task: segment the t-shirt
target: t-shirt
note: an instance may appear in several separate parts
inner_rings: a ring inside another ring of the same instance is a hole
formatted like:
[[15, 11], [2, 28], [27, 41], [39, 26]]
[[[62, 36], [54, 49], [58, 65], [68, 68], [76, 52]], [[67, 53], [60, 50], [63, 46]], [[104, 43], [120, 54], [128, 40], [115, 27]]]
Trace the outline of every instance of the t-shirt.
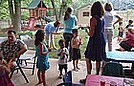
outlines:
[[76, 26], [77, 19], [75, 15], [70, 15], [68, 19], [66, 20], [64, 20], [64, 24], [65, 28], [64, 29], [64, 33], [72, 33], [72, 29]]
[[58, 64], [67, 64], [67, 60], [68, 56], [66, 56], [70, 54], [69, 53], [68, 49], [64, 47], [65, 48], [62, 48], [58, 49], [57, 53], [59, 57]]
[[107, 11], [106, 11], [104, 15], [104, 18], [106, 23], [105, 24], [105, 28], [108, 29], [113, 29], [113, 24], [114, 16], [117, 15], [115, 11], [109, 11], [111, 12]]
[[59, 28], [58, 27], [54, 27], [54, 22], [51, 22], [47, 24], [44, 28], [45, 33], [48, 34], [52, 33], [53, 32], [57, 32]]

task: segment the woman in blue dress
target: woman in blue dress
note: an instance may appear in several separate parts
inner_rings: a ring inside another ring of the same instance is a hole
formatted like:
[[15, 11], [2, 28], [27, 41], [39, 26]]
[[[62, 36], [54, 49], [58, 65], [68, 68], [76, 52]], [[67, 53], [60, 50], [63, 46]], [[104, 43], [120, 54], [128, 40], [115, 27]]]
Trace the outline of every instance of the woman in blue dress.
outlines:
[[37, 57], [37, 67], [38, 69], [37, 74], [39, 82], [37, 83], [39, 84], [43, 83], [43, 86], [48, 86], [46, 83], [45, 78], [45, 74], [46, 70], [48, 70], [50, 66], [49, 67], [48, 57], [49, 59], [48, 53], [50, 52], [44, 43], [43, 44], [44, 38], [44, 31], [42, 30], [38, 30], [35, 35], [35, 45]]
[[[87, 28], [86, 31], [87, 33], [90, 37], [87, 45], [86, 50], [84, 54], [85, 54], [86, 62], [87, 70], [87, 74], [91, 74], [92, 66], [91, 60], [92, 61], [96, 61], [96, 73], [98, 76], [100, 69], [101, 62], [103, 59], [104, 61], [106, 57], [105, 48], [106, 43], [104, 33], [104, 26], [105, 22], [103, 17], [104, 13], [104, 10], [102, 4], [98, 1], [94, 3], [91, 9], [91, 14], [92, 18], [90, 20], [90, 28]], [[85, 82], [85, 79], [81, 80], [79, 81], [83, 83]]]
[[90, 74], [91, 74], [91, 72], [92, 66], [91, 61], [96, 61], [96, 74], [99, 74], [100, 69], [100, 65], [101, 65], [100, 61], [105, 60], [106, 57], [105, 48], [106, 43], [104, 33], [104, 26], [105, 22], [103, 17], [104, 13], [103, 7], [102, 6], [100, 2], [98, 1], [94, 3], [91, 9], [91, 14], [92, 18], [90, 20], [90, 29], [89, 31], [89, 27], [86, 31], [89, 36], [90, 36], [87, 46], [85, 53], [86, 62], [87, 66], [87, 73]]

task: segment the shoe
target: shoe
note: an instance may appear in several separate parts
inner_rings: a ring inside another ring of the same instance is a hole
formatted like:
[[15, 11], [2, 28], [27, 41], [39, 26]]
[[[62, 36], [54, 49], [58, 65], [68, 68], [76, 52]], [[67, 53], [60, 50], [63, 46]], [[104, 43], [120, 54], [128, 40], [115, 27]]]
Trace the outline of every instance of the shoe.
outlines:
[[117, 49], [114, 50], [118, 51], [122, 51], [123, 50]]
[[82, 79], [78, 82], [85, 84], [86, 83], [86, 79]]

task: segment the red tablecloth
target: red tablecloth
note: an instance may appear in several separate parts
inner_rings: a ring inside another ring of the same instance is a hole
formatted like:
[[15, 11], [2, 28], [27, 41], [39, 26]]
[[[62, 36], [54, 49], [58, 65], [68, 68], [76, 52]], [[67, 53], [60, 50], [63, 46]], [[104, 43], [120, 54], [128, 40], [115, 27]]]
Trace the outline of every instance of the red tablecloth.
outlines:
[[110, 86], [110, 82], [114, 82], [112, 81], [116, 82], [117, 86], [123, 86], [123, 84], [124, 78], [116, 77], [107, 76], [97, 75], [88, 75], [87, 77], [85, 86], [101, 86], [100, 83], [101, 81], [105, 81], [105, 86]]

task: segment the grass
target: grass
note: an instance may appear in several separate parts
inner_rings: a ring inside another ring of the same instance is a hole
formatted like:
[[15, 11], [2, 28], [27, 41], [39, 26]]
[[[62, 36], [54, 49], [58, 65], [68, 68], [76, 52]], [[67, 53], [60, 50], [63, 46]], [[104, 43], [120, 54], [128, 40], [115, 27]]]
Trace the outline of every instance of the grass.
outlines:
[[[82, 42], [83, 44], [82, 43], [80, 50], [81, 48], [81, 53], [83, 59], [84, 57], [84, 51], [85, 51], [88, 40], [88, 36], [86, 32], [84, 31], [86, 30], [79, 29], [79, 34], [82, 38]], [[58, 49], [59, 47], [58, 42], [61, 37], [62, 39], [62, 35], [64, 34], [59, 34], [61, 35], [55, 35], [55, 44]], [[52, 50], [52, 53], [51, 51], [49, 56], [51, 57], [49, 58], [58, 58], [57, 53], [57, 51], [56, 50]]]
[[[87, 37], [89, 37], [85, 31], [85, 28], [83, 29], [80, 28], [79, 30], [78, 28], [79, 34], [82, 38], [82, 41], [83, 45], [82, 43], [80, 50], [81, 48], [81, 54], [83, 60], [84, 57], [84, 52], [86, 48], [87, 44], [89, 38]], [[58, 43], [59, 39], [61, 39], [63, 35], [64, 34], [59, 34], [61, 35], [55, 35], [55, 44], [58, 49], [59, 47]], [[51, 58], [58, 58], [57, 53], [57, 51], [56, 50], [52, 50], [52, 53], [51, 51], [49, 55], [50, 57]], [[34, 32], [30, 31], [22, 33], [18, 33], [18, 35], [25, 35], [23, 34], [31, 35], [32, 33], [32, 36]], [[115, 29], [114, 34], [115, 32], [114, 37], [116, 37], [118, 33], [118, 29]], [[2, 33], [1, 32], [0, 37], [7, 35]]]
[[[81, 50], [81, 56], [83, 60], [84, 58], [84, 54], [88, 41], [89, 37], [85, 31], [85, 29], [79, 29], [79, 34], [82, 38], [82, 43], [83, 43], [80, 48]], [[55, 44], [57, 48], [59, 48], [58, 41], [61, 37], [62, 39], [62, 35], [64, 34], [59, 34], [61, 35], [55, 35]], [[52, 53], [51, 51], [49, 56], [51, 57], [49, 58], [58, 58], [57, 53], [57, 51], [56, 50], [52, 50]], [[118, 29], [115, 29], [114, 32], [114, 37], [117, 37], [118, 33]]]

